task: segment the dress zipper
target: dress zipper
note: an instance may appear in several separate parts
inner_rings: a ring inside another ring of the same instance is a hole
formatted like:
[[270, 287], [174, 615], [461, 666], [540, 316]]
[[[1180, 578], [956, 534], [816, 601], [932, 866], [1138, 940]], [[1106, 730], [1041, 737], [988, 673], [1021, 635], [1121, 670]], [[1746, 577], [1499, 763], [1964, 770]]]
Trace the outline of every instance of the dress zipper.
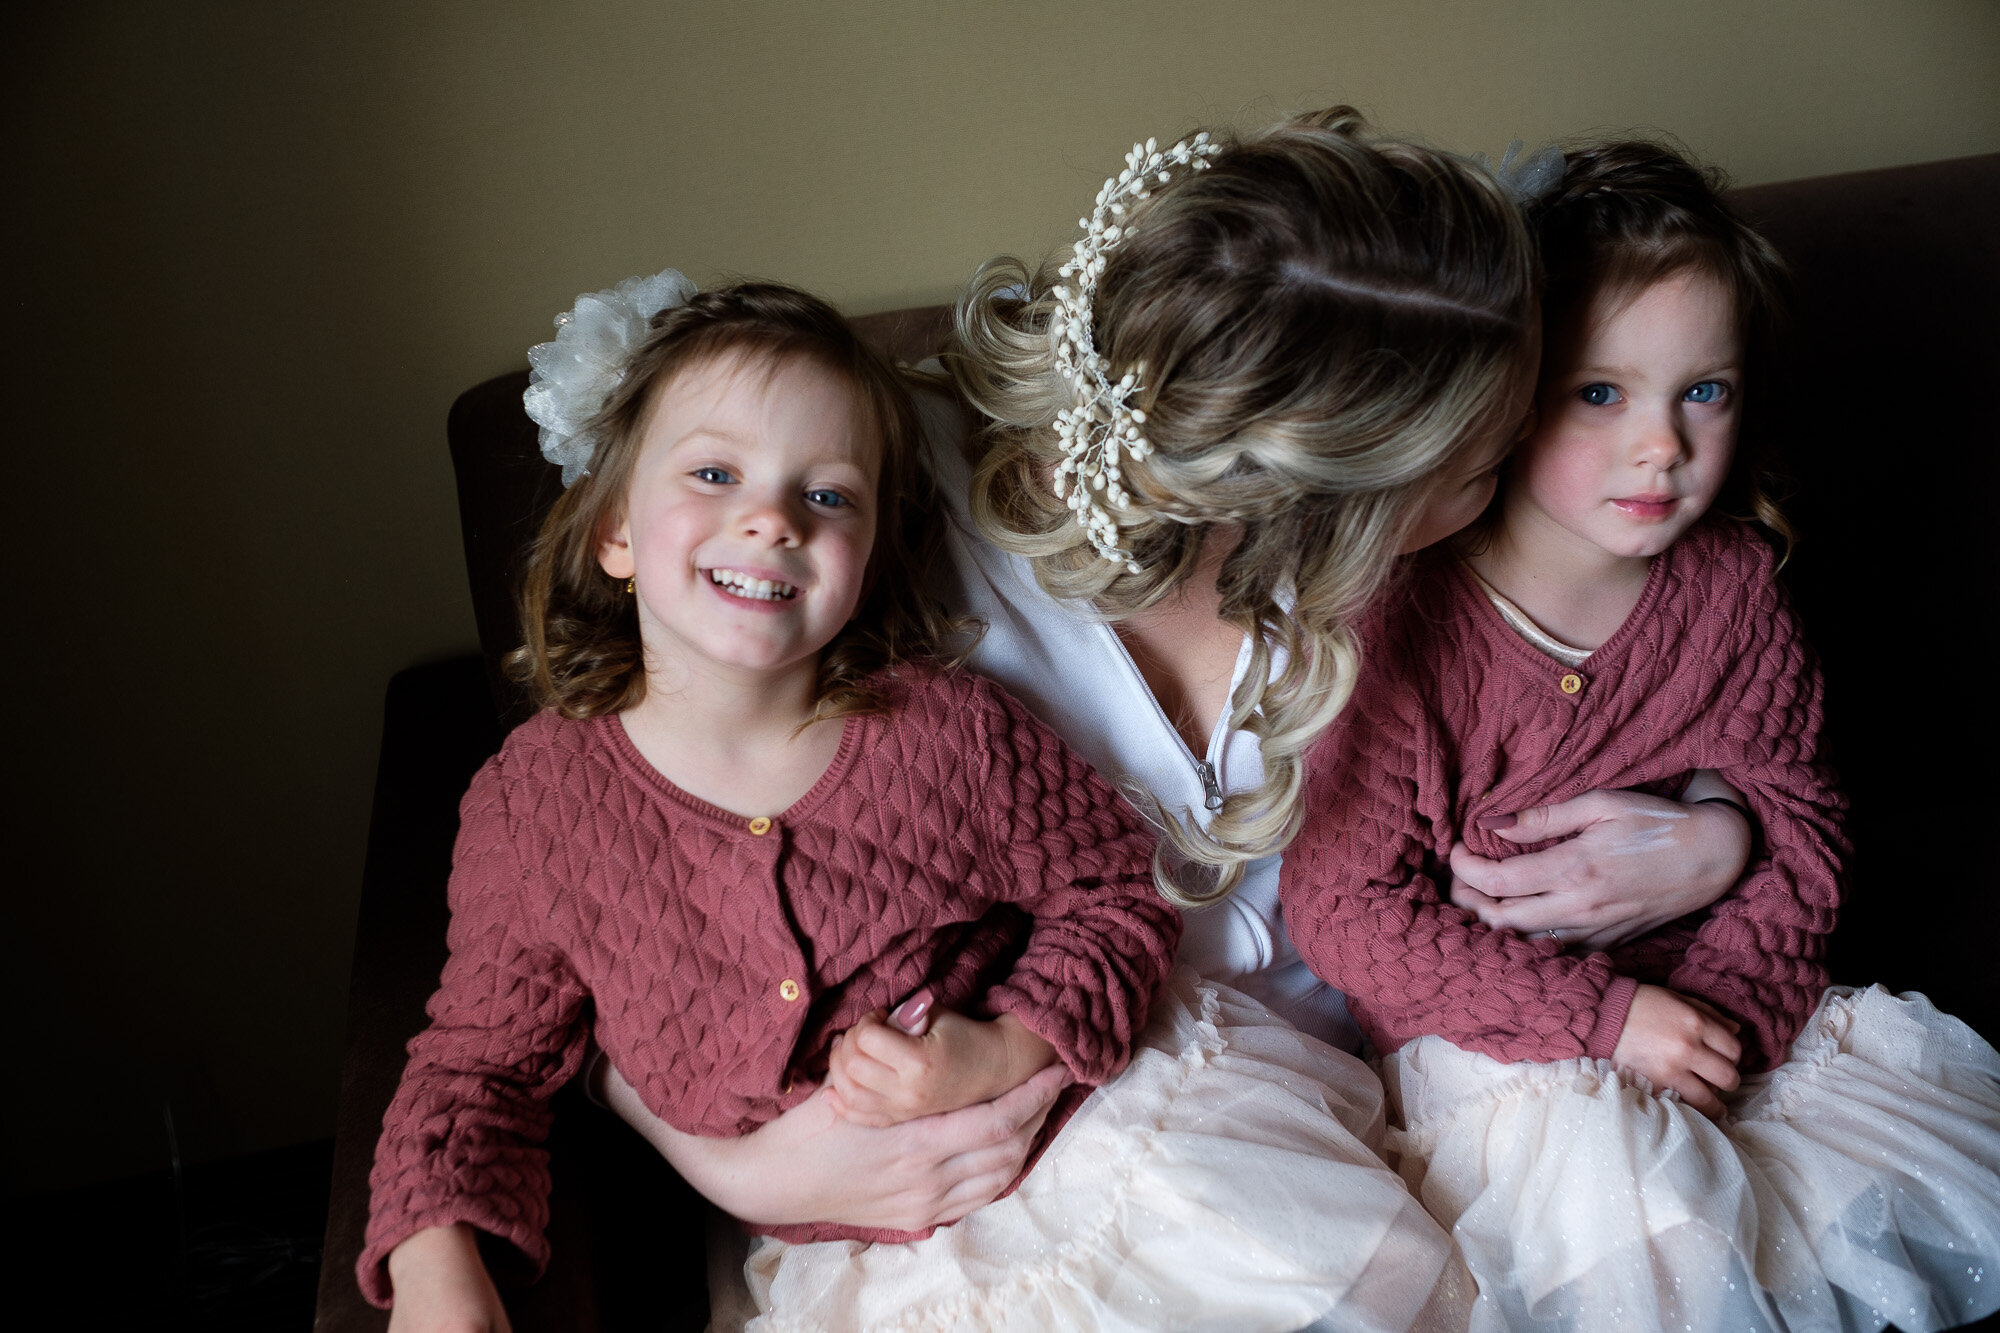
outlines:
[[1214, 766], [1206, 760], [1195, 756], [1159, 704], [1115, 627], [1107, 623], [1099, 622], [1102, 632], [1108, 635], [1114, 648], [1123, 660], [1141, 694], [1151, 707], [1159, 724], [1192, 765], [1195, 773], [1203, 788], [1205, 808], [1210, 811], [1218, 810], [1224, 801]]
[[1203, 786], [1206, 810], [1218, 811], [1223, 805], [1223, 798], [1213, 765], [1204, 759], [1196, 759], [1194, 763], [1195, 771]]

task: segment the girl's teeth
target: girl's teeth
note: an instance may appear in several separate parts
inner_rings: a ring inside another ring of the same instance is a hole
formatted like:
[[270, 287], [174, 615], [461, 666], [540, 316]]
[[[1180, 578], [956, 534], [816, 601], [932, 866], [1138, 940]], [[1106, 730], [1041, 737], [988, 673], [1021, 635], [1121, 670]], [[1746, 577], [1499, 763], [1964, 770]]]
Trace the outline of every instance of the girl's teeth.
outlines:
[[712, 582], [729, 590], [736, 595], [757, 600], [773, 600], [789, 598], [795, 591], [791, 585], [776, 581], [751, 578], [732, 571], [712, 570], [710, 576]]

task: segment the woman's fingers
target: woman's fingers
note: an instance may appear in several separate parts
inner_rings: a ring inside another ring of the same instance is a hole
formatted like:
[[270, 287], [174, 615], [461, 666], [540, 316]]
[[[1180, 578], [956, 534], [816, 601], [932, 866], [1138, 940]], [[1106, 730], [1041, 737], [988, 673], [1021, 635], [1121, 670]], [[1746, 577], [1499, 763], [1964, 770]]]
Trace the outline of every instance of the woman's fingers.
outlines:
[[1021, 1164], [1017, 1160], [1010, 1169], [998, 1169], [985, 1174], [968, 1177], [961, 1181], [941, 1200], [936, 1212], [934, 1224], [939, 1225], [955, 1222], [997, 1198], [1019, 1174]]
[[1498, 859], [1479, 856], [1462, 843], [1455, 844], [1449, 860], [1454, 880], [1495, 902], [1493, 920], [1481, 913], [1489, 925], [1529, 933], [1552, 928], [1589, 929], [1600, 925], [1603, 901], [1594, 864], [1578, 853], [1576, 842], [1566, 842], [1542, 851]]
[[910, 1136], [900, 1160], [906, 1164], [922, 1160], [911, 1193], [915, 1198], [907, 1215], [901, 1219], [900, 1229], [918, 1229], [957, 1220], [995, 1198], [1020, 1172], [1035, 1139], [1067, 1078], [1061, 1065], [1044, 1070], [997, 1099], [951, 1112], [907, 1122], [886, 1132]]
[[1480, 856], [1470, 850], [1463, 841], [1454, 844], [1448, 860], [1454, 881], [1454, 894], [1460, 883], [1490, 900], [1512, 896], [1522, 891], [1513, 887], [1514, 875], [1508, 869], [1508, 862]]
[[1559, 804], [1530, 808], [1506, 814], [1484, 816], [1478, 821], [1480, 826], [1506, 841], [1521, 844], [1571, 836], [1611, 816], [1601, 793], [1593, 791]]

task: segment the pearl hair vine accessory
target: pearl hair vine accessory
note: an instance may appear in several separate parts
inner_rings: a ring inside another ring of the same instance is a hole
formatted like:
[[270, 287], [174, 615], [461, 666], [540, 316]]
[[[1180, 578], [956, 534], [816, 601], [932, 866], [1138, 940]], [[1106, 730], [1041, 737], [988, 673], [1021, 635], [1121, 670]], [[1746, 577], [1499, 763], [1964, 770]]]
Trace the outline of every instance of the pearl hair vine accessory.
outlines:
[[629, 277], [610, 290], [580, 295], [573, 308], [556, 317], [556, 340], [533, 346], [528, 354], [532, 375], [523, 399], [527, 415], [539, 425], [540, 451], [549, 462], [560, 466], [565, 488], [587, 472], [599, 441], [588, 424], [602, 410], [625, 375], [631, 357], [650, 331], [652, 319], [661, 311], [687, 303], [697, 286], [680, 272], [669, 269], [654, 275]]
[[1065, 500], [1099, 556], [1137, 574], [1140, 568], [1120, 545], [1118, 527], [1103, 502], [1128, 509], [1131, 498], [1122, 485], [1121, 451], [1141, 460], [1152, 451], [1141, 431], [1146, 415], [1130, 401], [1141, 392], [1142, 364], [1113, 382], [1109, 362], [1094, 348], [1091, 303], [1107, 255], [1125, 236], [1123, 220], [1131, 203], [1148, 197], [1155, 186], [1168, 183], [1176, 166], [1202, 170], [1222, 149], [1202, 133], [1162, 151], [1152, 138], [1130, 150], [1122, 173], [1107, 180], [1097, 195], [1092, 215], [1078, 222], [1085, 233], [1058, 274], [1069, 281], [1052, 289], [1058, 308], [1052, 325], [1056, 369], [1072, 388], [1073, 404], [1059, 412], [1053, 424], [1066, 459], [1056, 470], [1052, 487], [1057, 498]]

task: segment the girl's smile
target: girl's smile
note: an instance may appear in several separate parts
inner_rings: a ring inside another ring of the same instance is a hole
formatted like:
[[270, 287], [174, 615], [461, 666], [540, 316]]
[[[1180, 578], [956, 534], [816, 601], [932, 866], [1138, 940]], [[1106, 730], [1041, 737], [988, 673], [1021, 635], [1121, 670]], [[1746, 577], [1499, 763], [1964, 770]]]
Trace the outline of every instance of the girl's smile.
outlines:
[[705, 571], [711, 583], [730, 599], [767, 602], [789, 602], [797, 597], [797, 588], [775, 575], [747, 572], [742, 570], [714, 568]]

